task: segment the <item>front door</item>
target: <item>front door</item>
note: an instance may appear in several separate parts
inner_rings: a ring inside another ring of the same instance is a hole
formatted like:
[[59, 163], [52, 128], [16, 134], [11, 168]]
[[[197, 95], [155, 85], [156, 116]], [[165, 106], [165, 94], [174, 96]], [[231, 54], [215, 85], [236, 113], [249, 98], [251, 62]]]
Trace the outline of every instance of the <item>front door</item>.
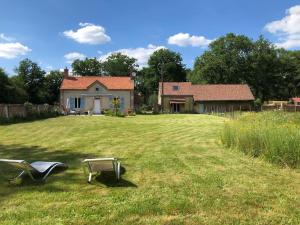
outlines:
[[94, 113], [97, 114], [101, 114], [101, 110], [100, 99], [94, 99]]

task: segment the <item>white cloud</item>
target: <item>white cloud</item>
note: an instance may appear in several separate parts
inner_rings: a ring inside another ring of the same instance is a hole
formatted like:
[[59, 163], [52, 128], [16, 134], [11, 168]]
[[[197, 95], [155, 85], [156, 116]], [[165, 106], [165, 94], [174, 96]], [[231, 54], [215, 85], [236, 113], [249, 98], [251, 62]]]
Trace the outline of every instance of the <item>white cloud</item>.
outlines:
[[86, 56], [84, 54], [76, 52], [73, 52], [69, 53], [63, 56], [66, 58], [67, 62], [67, 63], [71, 63], [75, 60], [78, 59], [82, 60], [86, 58]]
[[25, 46], [18, 42], [14, 42], [16, 43], [0, 43], [0, 58], [4, 58], [9, 59], [15, 58], [21, 55], [25, 55], [27, 53], [31, 51], [31, 49], [26, 46]]
[[53, 67], [49, 65], [49, 66], [44, 67], [48, 70], [53, 70]]
[[207, 46], [213, 41], [208, 39], [203, 36], [199, 36], [191, 35], [188, 33], [178, 33], [168, 38], [168, 44], [176, 45], [179, 46], [184, 47], [184, 46], [203, 47]]
[[265, 29], [269, 32], [279, 37], [279, 42], [275, 44], [279, 47], [282, 47], [287, 49], [300, 47], [300, 5], [296, 5], [286, 10], [286, 16], [279, 20], [274, 21], [267, 24], [266, 23]]
[[137, 59], [137, 63], [138, 63], [140, 67], [145, 67], [147, 64], [148, 60], [152, 53], [160, 49], [166, 48], [163, 46], [157, 46], [150, 44], [145, 48], [143, 47], [136, 48], [120, 49], [116, 51], [110, 52], [104, 55], [100, 56], [99, 60], [104, 60], [109, 56], [114, 53], [120, 52], [121, 53]]
[[105, 33], [105, 29], [101, 26], [92, 24], [93, 23], [79, 23], [80, 28], [79, 29], [75, 31], [71, 30], [64, 31], [63, 34], [67, 37], [74, 40], [79, 43], [88, 44], [103, 44], [111, 41], [111, 38]]
[[2, 33], [0, 33], [0, 40], [6, 41], [9, 42], [16, 40], [14, 38], [10, 37], [7, 36]]

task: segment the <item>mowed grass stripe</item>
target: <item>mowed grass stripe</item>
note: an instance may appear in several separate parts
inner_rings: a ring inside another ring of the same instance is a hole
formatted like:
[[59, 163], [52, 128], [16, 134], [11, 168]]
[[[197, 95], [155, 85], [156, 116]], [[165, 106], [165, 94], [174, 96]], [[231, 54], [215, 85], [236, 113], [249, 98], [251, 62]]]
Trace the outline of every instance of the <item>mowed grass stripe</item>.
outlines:
[[[22, 158], [36, 160], [60, 160], [68, 163], [71, 167], [63, 173], [51, 176], [45, 185], [8, 186], [2, 178], [0, 185], [0, 224], [171, 224], [299, 224], [300, 180], [299, 171], [279, 168], [263, 161], [250, 158], [237, 151], [224, 149], [219, 143], [219, 134], [224, 122], [223, 118], [204, 115], [156, 115], [154, 116], [139, 116], [128, 118], [71, 116], [13, 125], [0, 126], [0, 158]], [[122, 177], [125, 181], [115, 188], [106, 183], [96, 182], [92, 185], [87, 184], [81, 168], [81, 159], [90, 156], [113, 156], [120, 157], [127, 171]]]

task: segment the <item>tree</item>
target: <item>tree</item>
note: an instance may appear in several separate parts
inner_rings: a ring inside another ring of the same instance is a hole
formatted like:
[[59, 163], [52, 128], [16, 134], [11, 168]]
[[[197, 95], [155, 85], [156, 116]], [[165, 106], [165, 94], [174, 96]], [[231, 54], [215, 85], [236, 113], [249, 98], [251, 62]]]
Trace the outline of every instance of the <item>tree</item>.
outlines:
[[24, 88], [24, 84], [22, 80], [19, 76], [13, 76], [9, 79], [12, 88], [10, 94], [10, 103], [18, 104], [22, 104], [27, 101], [28, 101], [28, 95], [25, 89]]
[[284, 80], [286, 88], [286, 92], [285, 92], [289, 97], [292, 96], [300, 96], [300, 51], [290, 51], [282, 50], [284, 54], [283, 53], [283, 57], [281, 57], [281, 64], [282, 66], [281, 73], [283, 73]]
[[300, 55], [276, 47], [271, 42], [260, 36], [258, 40], [254, 41], [243, 35], [236, 35], [231, 33], [218, 39], [211, 43], [208, 50], [202, 55], [197, 58], [192, 72], [188, 74], [188, 79], [194, 83], [209, 83], [240, 84], [247, 83], [253, 91], [255, 97], [263, 101], [269, 99], [286, 99], [299, 93], [300, 81], [300, 76], [298, 71]]
[[46, 72], [39, 67], [37, 63], [35, 63], [28, 59], [23, 59], [19, 64], [18, 68], [15, 69], [24, 85], [24, 89], [25, 89], [28, 95], [28, 99], [27, 100], [32, 103], [43, 103], [44, 101], [43, 84]]
[[113, 53], [115, 54], [111, 54], [106, 60], [102, 62], [103, 69], [103, 73], [106, 75], [115, 76], [128, 76], [133, 72], [137, 70], [138, 64], [136, 63], [137, 61], [136, 59], [128, 56], [121, 53]]
[[[186, 79], [186, 71], [185, 66], [182, 62], [182, 58], [180, 54], [172, 51], [168, 49], [160, 49], [156, 51], [150, 56], [150, 57], [148, 61], [149, 68], [153, 70], [156, 75], [157, 81], [161, 79], [160, 78], [161, 73], [163, 73], [164, 81], [166, 81], [173, 82], [171, 81], [178, 82], [185, 81]], [[158, 88], [158, 84], [157, 82], [157, 86]]]
[[187, 72], [186, 71], [185, 66], [182, 62], [182, 59], [180, 54], [167, 49], [161, 49], [154, 52], [150, 57], [148, 61], [148, 66], [137, 72], [136, 81], [136, 89], [138, 93], [144, 96], [145, 104], [150, 102], [155, 98], [151, 97], [152, 100], [149, 100], [150, 96], [154, 96], [158, 93], [158, 85], [161, 80], [161, 76], [163, 73], [163, 78], [165, 82], [178, 82], [185, 81]]
[[253, 48], [253, 44], [251, 40], [247, 37], [242, 35], [235, 35], [231, 33], [216, 40], [209, 45], [209, 49], [202, 55], [196, 59], [193, 70], [188, 77], [191, 82], [196, 83], [244, 83], [249, 70], [249, 59], [248, 57], [251, 53]]
[[10, 97], [10, 93], [12, 89], [12, 87], [9, 80], [8, 76], [2, 68], [0, 68], [0, 103], [10, 103], [11, 98]]
[[45, 77], [45, 81], [44, 86], [45, 87], [46, 99], [47, 103], [52, 104], [57, 103], [59, 100], [60, 88], [63, 78], [63, 74], [59, 71], [50, 71], [50, 73]]
[[279, 93], [280, 86], [279, 86], [282, 82], [282, 77], [278, 71], [280, 67], [280, 62], [279, 58], [281, 57], [281, 53], [279, 51], [272, 43], [260, 36], [258, 40], [254, 42], [253, 49], [251, 53], [248, 58], [249, 58], [249, 63], [251, 70], [246, 72], [248, 72], [248, 75], [246, 78], [246, 82], [251, 86], [255, 96], [263, 100], [281, 98], [275, 93]]
[[96, 59], [98, 58], [87, 58], [83, 60], [76, 59], [72, 64], [72, 70], [74, 74], [84, 76], [101, 76], [102, 74], [102, 66], [101, 62]]

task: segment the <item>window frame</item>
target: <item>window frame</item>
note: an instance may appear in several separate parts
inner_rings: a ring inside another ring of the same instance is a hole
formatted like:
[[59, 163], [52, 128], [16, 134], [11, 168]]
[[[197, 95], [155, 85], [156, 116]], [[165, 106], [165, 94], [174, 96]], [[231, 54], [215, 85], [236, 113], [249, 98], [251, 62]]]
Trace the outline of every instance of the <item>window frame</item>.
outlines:
[[179, 90], [179, 86], [177, 85], [173, 85], [172, 89], [174, 90], [172, 91], [178, 91]]
[[75, 100], [74, 108], [76, 109], [80, 109], [81, 107], [81, 98], [80, 97], [76, 97], [74, 98]]

